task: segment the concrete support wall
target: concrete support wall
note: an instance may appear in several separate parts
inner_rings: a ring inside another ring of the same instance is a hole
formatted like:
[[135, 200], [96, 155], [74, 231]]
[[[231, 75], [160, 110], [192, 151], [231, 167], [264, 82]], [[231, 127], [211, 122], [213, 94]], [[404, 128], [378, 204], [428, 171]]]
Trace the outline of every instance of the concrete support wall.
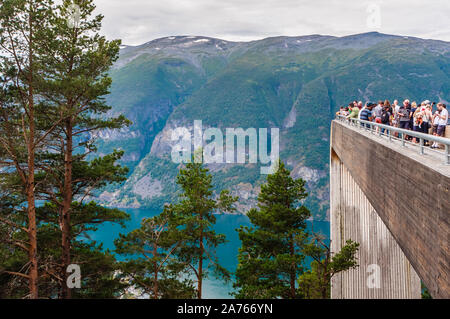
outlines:
[[332, 281], [331, 295], [333, 299], [408, 299], [421, 297], [421, 288], [420, 279], [386, 226], [378, 215], [361, 189], [352, 177], [347, 169], [334, 152], [332, 152], [331, 167], [331, 252], [338, 252], [348, 239], [361, 243], [358, 255], [358, 261], [359, 267], [336, 275]]
[[[444, 158], [428, 154], [420, 155], [417, 148], [409, 147], [402, 147], [400, 143], [391, 143], [386, 139], [356, 127], [336, 121], [332, 121], [331, 142], [332, 151], [345, 166], [378, 215], [387, 227], [397, 243], [429, 291], [433, 298], [450, 299], [450, 165], [444, 165]], [[332, 178], [335, 173], [331, 172]]]

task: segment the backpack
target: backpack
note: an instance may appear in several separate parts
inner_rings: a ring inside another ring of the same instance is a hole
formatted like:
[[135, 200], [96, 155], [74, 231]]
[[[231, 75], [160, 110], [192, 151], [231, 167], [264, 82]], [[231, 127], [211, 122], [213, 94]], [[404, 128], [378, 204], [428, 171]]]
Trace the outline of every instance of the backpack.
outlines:
[[383, 110], [381, 116], [381, 122], [384, 123], [388, 123], [389, 121], [389, 113], [385, 110]]

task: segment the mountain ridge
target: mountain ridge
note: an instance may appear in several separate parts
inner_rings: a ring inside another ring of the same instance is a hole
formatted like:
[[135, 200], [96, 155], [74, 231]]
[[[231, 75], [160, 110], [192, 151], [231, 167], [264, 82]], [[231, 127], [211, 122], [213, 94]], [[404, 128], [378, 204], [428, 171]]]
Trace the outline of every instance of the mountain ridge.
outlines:
[[413, 36], [401, 35], [382, 33], [376, 31], [367, 32], [361, 33], [342, 36], [338, 36], [322, 34], [315, 34], [291, 36], [272, 36], [259, 39], [244, 41], [240, 41], [228, 40], [220, 38], [208, 36], [198, 35], [174, 35], [156, 38], [154, 39], [138, 45], [129, 45], [123, 44], [124, 47], [129, 48], [137, 48], [154, 43], [161, 41], [178, 39], [201, 38], [221, 41], [231, 43], [253, 43], [271, 39], [299, 39], [306, 38], [304, 39], [321, 38], [337, 39], [356, 38], [363, 38], [368, 36], [385, 37], [397, 38], [412, 39], [428, 41], [434, 41], [438, 42], [449, 43], [449, 41], [442, 40], [436, 39], [430, 39], [417, 37]]
[[[418, 101], [429, 99], [450, 101], [450, 42], [382, 34], [374, 32], [341, 37], [315, 35], [295, 37], [274, 37], [248, 42], [228, 42], [224, 40], [199, 36], [167, 37], [153, 40], [142, 45], [121, 50], [121, 56], [112, 70], [113, 86], [107, 100], [112, 107], [111, 114], [123, 113], [134, 122], [133, 126], [121, 132], [102, 132], [103, 138], [99, 146], [101, 153], [120, 147], [127, 152], [123, 163], [131, 167], [130, 179], [118, 188], [107, 189], [100, 197], [101, 201], [121, 207], [144, 207], [161, 208], [164, 203], [173, 200], [177, 189], [173, 182], [179, 167], [169, 160], [170, 132], [177, 126], [192, 127], [193, 120], [203, 120], [204, 127], [256, 127], [279, 127], [281, 131], [281, 157], [293, 171], [293, 176], [305, 178], [311, 195], [308, 202], [317, 219], [326, 219], [328, 214], [328, 180], [329, 124], [336, 109], [352, 100], [369, 100], [407, 98]], [[234, 194], [243, 197], [240, 209], [242, 213], [255, 204], [259, 186], [263, 180], [256, 165], [247, 164], [243, 166], [211, 165], [216, 177], [217, 186], [230, 188]]]

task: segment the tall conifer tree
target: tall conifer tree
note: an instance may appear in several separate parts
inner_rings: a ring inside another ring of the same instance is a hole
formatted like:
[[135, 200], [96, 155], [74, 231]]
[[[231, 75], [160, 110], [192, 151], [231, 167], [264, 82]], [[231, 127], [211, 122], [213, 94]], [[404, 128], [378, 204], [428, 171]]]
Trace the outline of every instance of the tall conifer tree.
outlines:
[[301, 204], [307, 195], [304, 185], [304, 181], [300, 179], [295, 180], [290, 176], [290, 172], [283, 163], [279, 162], [277, 171], [267, 177], [267, 183], [261, 186], [261, 191], [258, 197], [258, 209], [251, 209], [247, 214], [254, 227], [242, 227], [238, 230], [242, 245], [239, 252], [239, 264], [236, 273], [236, 282], [234, 286], [238, 289], [235, 295], [239, 298], [285, 298], [292, 299], [297, 298], [296, 282], [298, 277], [303, 271], [303, 263], [304, 259], [303, 246], [307, 237], [306, 230], [306, 220], [310, 215], [309, 210]]
[[195, 290], [192, 280], [186, 277], [187, 273], [185, 269], [185, 265], [176, 257], [176, 252], [182, 245], [180, 234], [171, 220], [172, 213], [167, 206], [161, 214], [151, 218], [147, 218], [142, 220], [140, 228], [133, 231], [126, 235], [120, 235], [119, 239], [115, 241], [116, 248], [116, 252], [123, 255], [130, 256], [129, 260], [122, 263], [121, 272], [121, 276], [135, 288], [139, 289], [144, 295], [154, 299], [187, 299], [194, 298], [195, 294]]
[[356, 255], [360, 244], [347, 239], [346, 243], [339, 252], [332, 254], [329, 246], [323, 236], [315, 234], [307, 245], [305, 245], [305, 254], [313, 259], [310, 269], [301, 275], [298, 280], [299, 292], [301, 298], [308, 299], [327, 299], [331, 297], [331, 279], [337, 274], [344, 271], [357, 267]]
[[48, 105], [47, 120], [51, 123], [59, 123], [52, 133], [49, 151], [46, 155], [47, 165], [45, 178], [48, 182], [44, 184], [42, 191], [55, 206], [59, 214], [59, 222], [62, 236], [61, 240], [62, 248], [62, 298], [71, 298], [71, 291], [66, 284], [68, 274], [65, 269], [71, 264], [71, 242], [73, 238], [71, 216], [75, 202], [78, 210], [85, 199], [93, 195], [95, 191], [111, 182], [120, 182], [124, 180], [128, 169], [119, 167], [116, 163], [124, 153], [118, 151], [106, 156], [92, 159], [92, 153], [96, 151], [95, 143], [97, 134], [100, 130], [119, 129], [131, 123], [122, 115], [108, 118], [107, 114], [111, 107], [106, 104], [104, 96], [108, 94], [111, 80], [107, 73], [118, 57], [120, 40], [108, 41], [100, 33], [103, 15], [93, 15], [95, 6], [92, 0], [63, 0], [61, 5], [54, 6], [50, 20], [51, 26], [44, 35], [45, 46], [41, 48], [42, 52], [42, 68], [48, 80], [41, 84], [43, 96]]
[[[16, 205], [16, 209], [21, 206], [27, 211], [28, 218], [25, 222], [29, 239], [22, 247], [28, 249], [29, 261], [26, 274], [16, 273], [29, 279], [30, 297], [38, 298], [38, 271], [36, 198], [50, 201], [43, 211], [53, 207], [59, 216], [59, 226], [61, 233], [61, 260], [57, 277], [62, 287], [61, 298], [71, 298], [71, 292], [67, 285], [67, 267], [71, 262], [71, 242], [73, 238], [71, 215], [73, 211], [81, 212], [85, 206], [86, 216], [83, 220], [86, 225], [109, 220], [117, 220], [117, 214], [112, 210], [109, 218], [99, 206], [99, 214], [93, 213], [91, 202], [87, 207], [84, 200], [92, 198], [98, 189], [112, 182], [122, 182], [128, 171], [116, 164], [124, 152], [116, 151], [109, 155], [94, 159], [92, 155], [96, 150], [95, 143], [97, 132], [106, 129], [118, 129], [130, 123], [122, 116], [108, 118], [104, 115], [110, 110], [103, 97], [107, 94], [112, 81], [106, 73], [118, 57], [120, 41], [108, 41], [99, 34], [103, 16], [92, 16], [95, 6], [91, 0], [65, 1], [56, 5], [50, 0], [3, 0], [1, 4], [0, 14], [1, 80], [2, 85], [0, 129], [1, 133], [0, 148], [3, 181], [9, 185], [8, 196], [23, 201], [23, 205]], [[17, 229], [24, 230], [21, 224], [12, 224], [10, 215], [2, 220]], [[47, 213], [43, 216], [53, 216]]]
[[226, 239], [224, 235], [216, 233], [213, 227], [216, 222], [215, 212], [233, 212], [235, 209], [233, 205], [237, 198], [230, 196], [228, 189], [221, 191], [220, 195], [216, 197], [213, 192], [212, 177], [207, 168], [203, 167], [202, 163], [194, 163], [194, 159], [191, 163], [187, 164], [186, 167], [181, 169], [177, 177], [177, 183], [181, 186], [182, 190], [179, 203], [168, 207], [173, 213], [174, 221], [179, 231], [179, 237], [182, 242], [179, 248], [176, 252], [177, 257], [191, 272], [197, 281], [197, 298], [201, 299], [203, 295], [203, 279], [209, 275], [208, 270], [212, 270], [215, 275], [226, 280], [229, 279], [229, 272], [219, 264], [215, 252], [216, 247], [224, 243]]
[[42, 45], [43, 33], [50, 27], [51, 0], [0, 0], [0, 70], [2, 86], [2, 91], [0, 103], [0, 152], [2, 169], [10, 174], [8, 181], [11, 187], [21, 194], [15, 198], [21, 202], [17, 205], [27, 216], [25, 223], [28, 240], [20, 246], [28, 251], [28, 263], [25, 268], [26, 272], [16, 274], [25, 278], [29, 281], [29, 298], [38, 298], [38, 269], [36, 211], [36, 170], [40, 170], [37, 164], [37, 154], [43, 147], [43, 142], [56, 124], [42, 126], [38, 115], [43, 106], [41, 93], [38, 83], [43, 83], [46, 79], [41, 69], [40, 58], [38, 50]]

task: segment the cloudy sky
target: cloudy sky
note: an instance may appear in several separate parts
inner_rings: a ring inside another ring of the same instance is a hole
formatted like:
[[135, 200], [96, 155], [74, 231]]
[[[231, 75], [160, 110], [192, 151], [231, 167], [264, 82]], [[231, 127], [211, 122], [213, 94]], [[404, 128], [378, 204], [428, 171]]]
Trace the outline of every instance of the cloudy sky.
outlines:
[[243, 41], [259, 39], [271, 36], [285, 35], [292, 36], [315, 34], [323, 34], [340, 36], [373, 31], [384, 33], [450, 41], [450, 0], [306, 0], [125, 0], [96, 0], [97, 11], [105, 15], [103, 31], [109, 39], [121, 38], [126, 45], [138, 45], [160, 37], [176, 35], [197, 35], [215, 37], [228, 40]]

